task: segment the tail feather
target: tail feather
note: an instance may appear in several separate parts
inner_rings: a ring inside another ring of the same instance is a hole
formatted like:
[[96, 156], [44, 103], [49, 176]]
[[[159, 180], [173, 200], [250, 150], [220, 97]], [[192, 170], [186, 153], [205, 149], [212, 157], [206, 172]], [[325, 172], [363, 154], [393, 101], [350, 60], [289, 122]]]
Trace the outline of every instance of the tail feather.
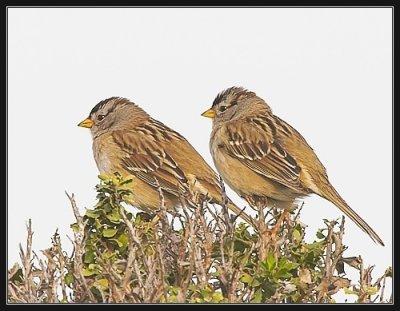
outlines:
[[334, 204], [347, 216], [354, 222], [358, 225], [358, 227], [368, 234], [373, 241], [380, 244], [380, 245], [384, 246], [384, 242], [374, 230], [347, 204], [344, 200], [331, 185], [325, 189], [325, 193], [320, 195], [330, 201]]

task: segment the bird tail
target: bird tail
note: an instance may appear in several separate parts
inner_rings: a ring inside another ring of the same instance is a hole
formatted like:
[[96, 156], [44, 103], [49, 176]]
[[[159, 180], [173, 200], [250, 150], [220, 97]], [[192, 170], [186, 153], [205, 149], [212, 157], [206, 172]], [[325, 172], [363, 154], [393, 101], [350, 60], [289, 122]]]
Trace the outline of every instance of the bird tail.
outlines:
[[231, 201], [229, 201], [227, 207], [237, 215], [245, 221], [250, 225], [254, 227], [255, 225], [254, 219], [237, 206]]
[[327, 199], [334, 204], [347, 216], [361, 229], [368, 234], [373, 241], [378, 243], [384, 247], [384, 242], [372, 228], [350, 207], [332, 186], [328, 185], [325, 189], [324, 193], [320, 195]]

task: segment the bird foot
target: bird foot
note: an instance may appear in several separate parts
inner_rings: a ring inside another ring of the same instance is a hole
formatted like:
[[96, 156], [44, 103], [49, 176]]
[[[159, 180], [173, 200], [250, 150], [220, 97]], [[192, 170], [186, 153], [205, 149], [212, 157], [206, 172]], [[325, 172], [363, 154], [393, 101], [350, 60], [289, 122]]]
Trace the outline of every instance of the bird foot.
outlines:
[[271, 228], [266, 231], [270, 236], [271, 238], [271, 240], [275, 240], [277, 231], [281, 226], [283, 222], [284, 219], [288, 223], [292, 222], [291, 221], [289, 216], [289, 212], [286, 210], [284, 210], [281, 214], [279, 218], [276, 222]]

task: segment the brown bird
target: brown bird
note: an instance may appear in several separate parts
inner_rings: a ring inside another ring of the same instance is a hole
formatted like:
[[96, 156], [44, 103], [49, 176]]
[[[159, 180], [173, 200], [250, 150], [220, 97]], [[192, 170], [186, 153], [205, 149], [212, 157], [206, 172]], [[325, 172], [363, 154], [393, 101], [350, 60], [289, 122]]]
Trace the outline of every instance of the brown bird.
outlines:
[[330, 201], [352, 220], [377, 243], [384, 245], [383, 241], [378, 235], [341, 197], [329, 181], [325, 168], [309, 145], [300, 133], [287, 123], [272, 113], [271, 109], [265, 101], [252, 92], [240, 87], [232, 87], [218, 94], [209, 110], [205, 111], [202, 115], [214, 119], [210, 139], [210, 149], [216, 168], [228, 185], [251, 205], [260, 202], [268, 201], [268, 206], [283, 208], [286, 212], [294, 206], [295, 200], [314, 193]]
[[[100, 173], [112, 176], [116, 171], [123, 176], [133, 176], [132, 193], [128, 200], [134, 206], [150, 214], [160, 208], [159, 186], [162, 189], [166, 208], [171, 210], [176, 206], [180, 206], [182, 194], [189, 193], [189, 202], [196, 202], [200, 197], [207, 200], [211, 203], [222, 205], [224, 201], [218, 175], [184, 137], [162, 123], [152, 118], [142, 109], [126, 98], [112, 97], [98, 103], [91, 111], [88, 117], [77, 126], [90, 128], [93, 140], [93, 151], [95, 160]], [[226, 206], [249, 223], [251, 219], [238, 208], [229, 198]]]

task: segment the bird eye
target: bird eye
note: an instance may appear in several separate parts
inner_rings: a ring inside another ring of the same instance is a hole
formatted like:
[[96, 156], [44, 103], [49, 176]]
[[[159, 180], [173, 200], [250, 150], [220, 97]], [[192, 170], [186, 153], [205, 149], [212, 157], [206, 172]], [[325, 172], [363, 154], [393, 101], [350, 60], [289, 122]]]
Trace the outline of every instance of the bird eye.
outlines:
[[99, 115], [97, 118], [98, 121], [102, 121], [105, 117], [105, 115]]
[[227, 106], [221, 106], [219, 109], [220, 112], [224, 112], [227, 108]]

